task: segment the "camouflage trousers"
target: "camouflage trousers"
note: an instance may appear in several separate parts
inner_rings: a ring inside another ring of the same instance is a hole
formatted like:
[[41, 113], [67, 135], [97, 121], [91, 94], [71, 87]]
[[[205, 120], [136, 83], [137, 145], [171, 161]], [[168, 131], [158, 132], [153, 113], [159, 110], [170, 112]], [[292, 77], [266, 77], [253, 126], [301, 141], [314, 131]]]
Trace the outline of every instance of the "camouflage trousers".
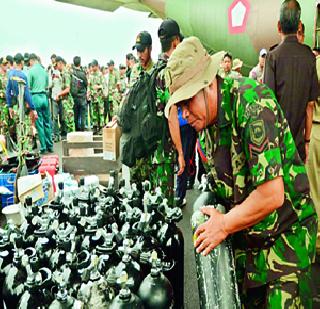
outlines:
[[4, 134], [8, 132], [9, 126], [9, 110], [6, 103], [6, 100], [2, 99], [0, 99], [0, 134], [4, 135]]
[[312, 309], [311, 277], [311, 270], [307, 271], [300, 271], [282, 277], [266, 285], [248, 290], [244, 303], [244, 308], [249, 309], [290, 309]]
[[164, 195], [168, 200], [168, 205], [173, 205], [174, 197], [174, 163], [173, 159], [172, 162], [168, 161], [161, 163], [155, 163], [154, 156], [150, 156], [150, 157], [137, 160], [136, 165], [130, 169], [131, 183], [135, 182], [137, 185], [146, 180], [149, 180], [151, 184], [151, 188], [154, 189], [157, 187], [160, 187]]
[[74, 102], [71, 96], [66, 97], [68, 98], [62, 100], [61, 103], [63, 108], [62, 111], [63, 117], [64, 129], [66, 132], [67, 133], [74, 132], [75, 130], [74, 111]]
[[103, 127], [105, 123], [104, 114], [104, 101], [102, 97], [97, 97], [95, 100], [91, 101], [92, 117], [92, 126], [99, 128], [101, 128]]

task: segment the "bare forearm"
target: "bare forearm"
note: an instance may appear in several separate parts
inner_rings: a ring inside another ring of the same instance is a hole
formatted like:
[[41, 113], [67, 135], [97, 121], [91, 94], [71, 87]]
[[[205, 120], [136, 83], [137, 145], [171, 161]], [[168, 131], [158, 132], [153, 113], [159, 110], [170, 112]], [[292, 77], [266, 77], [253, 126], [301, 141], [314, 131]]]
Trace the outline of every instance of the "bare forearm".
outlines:
[[306, 140], [310, 140], [311, 134], [312, 124], [313, 118], [314, 102], [312, 101], [313, 102], [309, 102], [307, 106], [306, 113], [305, 130], [305, 138]]
[[275, 179], [264, 184], [260, 186], [250, 194], [246, 200], [241, 204], [233, 208], [230, 212], [225, 215], [224, 219], [225, 229], [228, 234], [231, 234], [243, 230], [256, 224], [264, 219], [268, 215], [278, 208], [282, 206], [284, 197], [283, 179], [279, 177]]
[[176, 105], [175, 105], [171, 107], [168, 119], [169, 127], [170, 132], [172, 140], [175, 146], [178, 153], [179, 154], [183, 154], [182, 144], [181, 139], [180, 128], [178, 116], [178, 110]]
[[67, 88], [60, 92], [59, 96], [63, 96], [67, 95], [70, 91], [70, 87], [67, 87]]

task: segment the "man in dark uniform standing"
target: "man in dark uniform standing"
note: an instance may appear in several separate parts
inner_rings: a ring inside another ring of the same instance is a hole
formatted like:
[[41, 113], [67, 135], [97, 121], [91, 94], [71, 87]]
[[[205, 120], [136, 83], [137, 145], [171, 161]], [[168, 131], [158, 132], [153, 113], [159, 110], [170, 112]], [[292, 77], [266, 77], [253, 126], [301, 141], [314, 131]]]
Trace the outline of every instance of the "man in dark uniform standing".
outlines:
[[278, 101], [282, 108], [287, 119], [301, 159], [305, 162], [307, 158], [312, 126], [314, 102], [317, 100], [318, 92], [318, 84], [316, 68], [316, 61], [314, 55], [309, 47], [298, 42], [297, 33], [302, 26], [300, 19], [301, 11], [299, 3], [295, 0], [287, 0], [282, 3], [280, 14], [280, 19], [278, 23], [278, 29], [281, 35], [282, 42], [267, 55], [265, 67], [264, 79], [264, 83], [270, 87], [275, 93]]

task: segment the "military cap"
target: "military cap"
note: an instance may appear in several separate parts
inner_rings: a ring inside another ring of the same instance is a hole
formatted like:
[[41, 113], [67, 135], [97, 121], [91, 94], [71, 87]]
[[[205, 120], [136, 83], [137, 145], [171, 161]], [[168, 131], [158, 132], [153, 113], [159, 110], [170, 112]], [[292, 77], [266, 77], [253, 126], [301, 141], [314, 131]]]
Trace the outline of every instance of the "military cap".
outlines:
[[24, 59], [23, 55], [21, 53], [17, 53], [14, 57], [14, 59], [13, 57], [14, 62], [19, 63], [21, 63]]
[[122, 69], [126, 69], [126, 66], [124, 64], [120, 64], [119, 67], [120, 71]]
[[108, 68], [110, 66], [114, 66], [114, 64], [115, 64], [113, 60], [110, 60], [107, 64]]
[[57, 58], [56, 54], [52, 54], [50, 58], [50, 59], [55, 58]]
[[12, 63], [13, 63], [14, 59], [11, 55], [7, 55], [5, 59], [7, 62]]
[[129, 60], [130, 60], [134, 59], [134, 55], [132, 53], [128, 53], [126, 56], [126, 59]]
[[141, 31], [136, 38], [136, 42], [134, 46], [132, 47], [133, 51], [135, 48], [138, 52], [142, 52], [144, 51], [146, 47], [150, 47], [152, 44], [152, 39], [150, 34], [146, 31]]
[[30, 56], [29, 53], [25, 52], [27, 53], [24, 53], [24, 61], [26, 62], [30, 60]]
[[165, 19], [161, 24], [158, 30], [158, 36], [160, 39], [161, 40], [166, 40], [174, 36], [179, 36], [181, 41], [183, 38], [183, 37], [180, 32], [180, 29], [178, 24], [175, 20], [171, 19]]
[[98, 66], [99, 65], [98, 61], [94, 59], [93, 61], [92, 59], [91, 66]]
[[29, 57], [30, 60], [38, 60], [38, 58], [36, 54], [32, 53], [31, 53]]
[[63, 58], [59, 56], [56, 57], [56, 62], [63, 62]]

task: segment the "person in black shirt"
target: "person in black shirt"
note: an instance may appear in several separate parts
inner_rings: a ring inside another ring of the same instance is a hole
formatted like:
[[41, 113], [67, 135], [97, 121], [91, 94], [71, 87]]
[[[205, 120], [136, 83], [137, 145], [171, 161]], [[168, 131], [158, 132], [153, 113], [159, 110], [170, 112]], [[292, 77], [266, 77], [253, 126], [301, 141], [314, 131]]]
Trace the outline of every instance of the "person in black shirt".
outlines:
[[297, 37], [298, 30], [301, 30], [302, 25], [300, 20], [301, 10], [299, 3], [295, 0], [287, 0], [282, 3], [280, 14], [280, 20], [278, 23], [278, 29], [282, 39], [280, 44], [267, 54], [264, 76], [264, 83], [270, 87], [275, 93], [276, 97], [282, 108], [287, 119], [300, 156], [304, 162], [307, 158], [311, 132], [314, 103], [316, 101], [318, 93], [318, 85], [315, 58], [310, 48], [306, 45], [299, 43]]
[[85, 71], [81, 67], [81, 58], [77, 56], [73, 59], [72, 75], [72, 79], [75, 79], [77, 82], [76, 92], [72, 94], [74, 101], [74, 118], [76, 131], [84, 131], [85, 127], [86, 120], [87, 104], [86, 96], [88, 83]]

